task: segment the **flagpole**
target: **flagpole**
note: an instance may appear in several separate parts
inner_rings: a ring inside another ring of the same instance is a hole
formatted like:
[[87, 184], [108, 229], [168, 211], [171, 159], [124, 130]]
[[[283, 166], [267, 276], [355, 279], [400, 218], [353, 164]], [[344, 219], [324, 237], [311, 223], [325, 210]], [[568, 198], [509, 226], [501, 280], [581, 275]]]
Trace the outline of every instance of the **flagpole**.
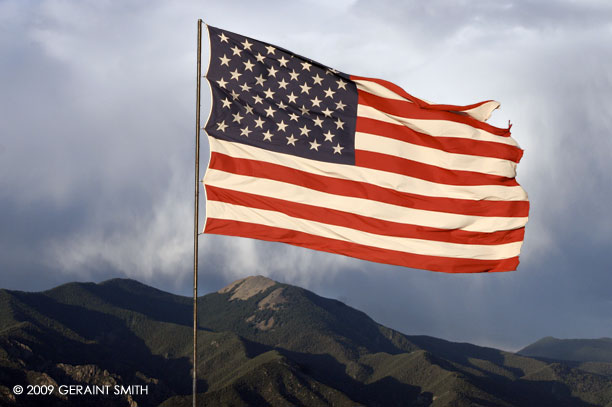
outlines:
[[199, 228], [198, 224], [199, 212], [199, 163], [200, 141], [200, 97], [201, 75], [201, 48], [202, 26], [202, 20], [198, 18], [197, 41], [197, 62], [196, 107], [196, 131], [195, 154], [195, 193], [194, 216], [194, 278], [193, 301], [193, 366], [192, 395], [193, 407], [196, 407], [197, 389], [197, 324], [198, 272], [198, 238]]

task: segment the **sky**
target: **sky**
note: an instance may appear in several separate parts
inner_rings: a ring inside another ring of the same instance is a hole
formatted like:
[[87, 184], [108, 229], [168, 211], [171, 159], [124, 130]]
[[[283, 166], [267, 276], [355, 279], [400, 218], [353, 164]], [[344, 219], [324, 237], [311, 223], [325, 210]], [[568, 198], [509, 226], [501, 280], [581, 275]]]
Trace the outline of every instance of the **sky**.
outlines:
[[[39, 292], [70, 281], [103, 281], [115, 277], [132, 278], [176, 294], [191, 295], [193, 275], [193, 211], [197, 18], [221, 28], [269, 42], [350, 74], [382, 78], [396, 83], [415, 96], [438, 103], [467, 104], [493, 99], [502, 104], [488, 122], [503, 128], [511, 120], [513, 137], [525, 151], [516, 178], [529, 194], [531, 209], [518, 271], [472, 275], [454, 275], [383, 265], [276, 243], [209, 235], [200, 236], [199, 294], [210, 293], [239, 278], [259, 274], [342, 301], [369, 314], [376, 321], [407, 334], [426, 335], [515, 351], [547, 335], [562, 338], [612, 337], [612, 267], [608, 258], [612, 245], [612, 218], [608, 212], [612, 195], [612, 112], [606, 100], [612, 96], [612, 3], [606, 0], [488, 1], [480, 0], [384, 1], [347, 0], [269, 1], [53, 0], [0, 0], [0, 288]], [[204, 82], [202, 112], [204, 124], [210, 103]], [[201, 176], [204, 171], [209, 148], [203, 134]], [[203, 59], [208, 61], [205, 37]], [[202, 201], [200, 225], [205, 217]]]

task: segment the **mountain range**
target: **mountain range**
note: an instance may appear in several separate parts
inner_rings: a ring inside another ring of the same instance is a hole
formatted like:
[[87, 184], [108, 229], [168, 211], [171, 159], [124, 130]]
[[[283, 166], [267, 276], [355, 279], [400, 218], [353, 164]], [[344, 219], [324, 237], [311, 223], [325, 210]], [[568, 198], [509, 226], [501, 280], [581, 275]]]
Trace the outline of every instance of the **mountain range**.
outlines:
[[[545, 338], [515, 353], [425, 336], [406, 335], [377, 323], [364, 313], [335, 300], [322, 297], [302, 288], [256, 276], [239, 280], [218, 291], [198, 298], [198, 405], [209, 406], [601, 406], [612, 407], [612, 339], [570, 341]], [[0, 406], [191, 406], [192, 299], [168, 293], [128, 279], [115, 279], [99, 283], [69, 283], [41, 293], [0, 290]], [[60, 385], [65, 389], [114, 387], [146, 389], [146, 394], [60, 394]], [[27, 395], [28, 386], [32, 389], [53, 385], [52, 395]], [[24, 395], [13, 394], [16, 385], [24, 386]]]

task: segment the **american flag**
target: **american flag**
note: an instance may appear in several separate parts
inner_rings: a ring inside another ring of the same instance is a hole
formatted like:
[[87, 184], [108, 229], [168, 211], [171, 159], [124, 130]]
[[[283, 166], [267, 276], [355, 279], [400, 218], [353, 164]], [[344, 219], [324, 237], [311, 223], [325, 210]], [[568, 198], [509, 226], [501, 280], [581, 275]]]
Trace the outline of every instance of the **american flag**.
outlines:
[[205, 129], [209, 138], [211, 156], [204, 180], [207, 201], [204, 232], [281, 242], [381, 263], [445, 272], [487, 272], [516, 270], [529, 210], [527, 195], [515, 180], [516, 166], [524, 152], [510, 136], [510, 130], [494, 127], [484, 122], [500, 103], [489, 101], [468, 106], [434, 105], [414, 97], [388, 81], [348, 75], [276, 46], [217, 28], [209, 26], [210, 56], [207, 77], [212, 94], [211, 111]]

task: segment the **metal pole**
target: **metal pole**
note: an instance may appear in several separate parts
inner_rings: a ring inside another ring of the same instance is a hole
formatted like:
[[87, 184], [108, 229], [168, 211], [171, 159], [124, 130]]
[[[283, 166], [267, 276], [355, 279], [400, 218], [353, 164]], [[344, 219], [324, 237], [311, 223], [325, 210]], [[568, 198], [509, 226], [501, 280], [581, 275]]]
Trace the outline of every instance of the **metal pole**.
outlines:
[[202, 20], [198, 18], [197, 51], [197, 69], [196, 102], [196, 132], [195, 155], [195, 195], [194, 218], [194, 280], [193, 303], [193, 372], [192, 391], [193, 407], [196, 407], [197, 389], [197, 326], [198, 271], [198, 236], [199, 228], [198, 224], [199, 210], [199, 162], [200, 140], [200, 97], [201, 75], [201, 48], [202, 26]]

